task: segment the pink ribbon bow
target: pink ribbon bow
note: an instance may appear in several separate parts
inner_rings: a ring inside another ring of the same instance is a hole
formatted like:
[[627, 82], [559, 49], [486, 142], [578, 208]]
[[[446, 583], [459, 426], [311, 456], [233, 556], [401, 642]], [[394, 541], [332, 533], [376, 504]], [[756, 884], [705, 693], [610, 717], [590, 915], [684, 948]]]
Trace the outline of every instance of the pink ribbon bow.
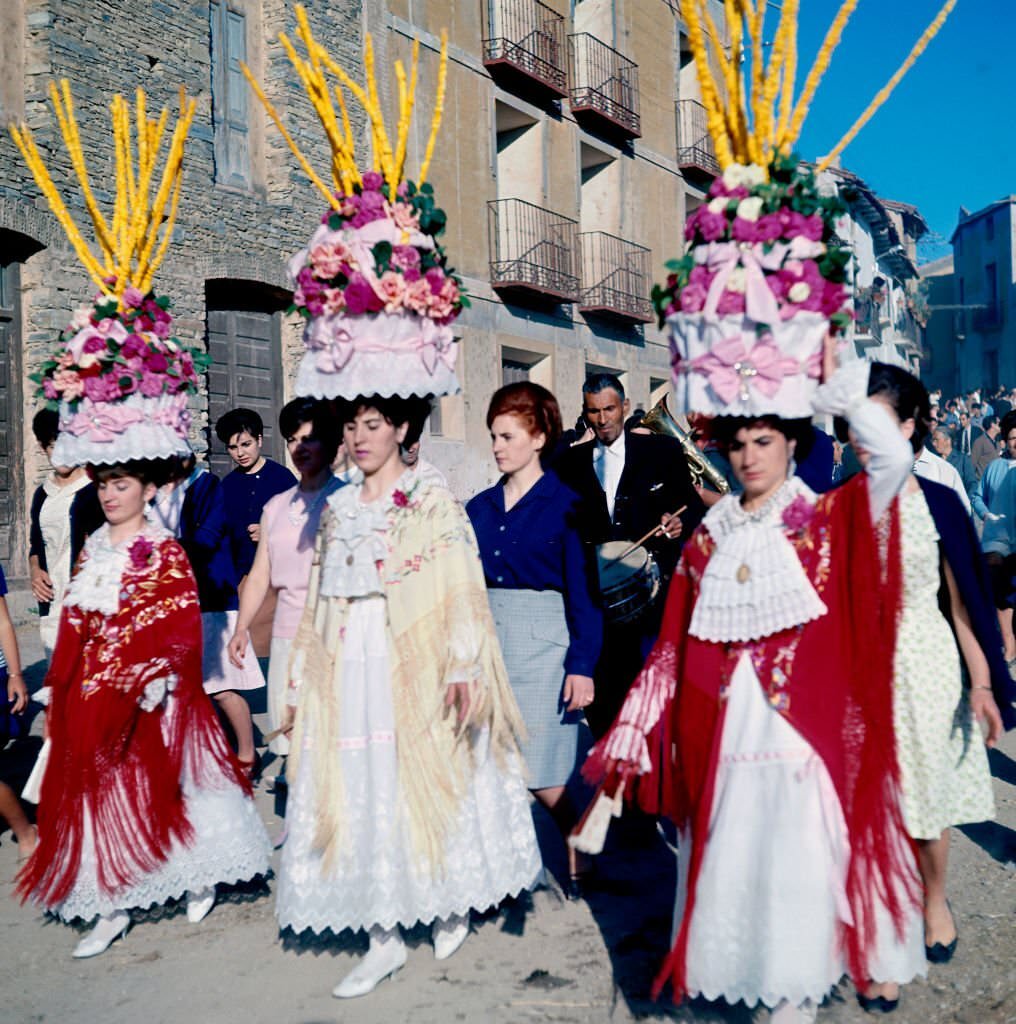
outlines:
[[760, 340], [749, 350], [740, 334], [715, 343], [709, 352], [681, 364], [678, 369], [683, 372], [699, 372], [705, 375], [710, 386], [724, 404], [730, 404], [736, 399], [747, 403], [752, 388], [769, 398], [774, 396], [788, 376], [793, 376], [802, 370], [798, 361], [783, 354], [769, 335]]
[[124, 407], [91, 405], [89, 408], [79, 411], [67, 421], [61, 423], [60, 428], [78, 437], [87, 436], [88, 440], [95, 442], [110, 442], [127, 431], [128, 427], [144, 421], [145, 417], [139, 410]]
[[[696, 262], [704, 263], [714, 275], [709, 287], [703, 310], [705, 317], [715, 318], [720, 298], [735, 268], [742, 265], [745, 273], [745, 313], [753, 320], [760, 323], [775, 324], [780, 322], [779, 304], [766, 282], [764, 268], [775, 259], [775, 251], [766, 255], [756, 251], [758, 247], [730, 242], [723, 242], [701, 247], [696, 251]], [[780, 264], [777, 258], [772, 270]]]

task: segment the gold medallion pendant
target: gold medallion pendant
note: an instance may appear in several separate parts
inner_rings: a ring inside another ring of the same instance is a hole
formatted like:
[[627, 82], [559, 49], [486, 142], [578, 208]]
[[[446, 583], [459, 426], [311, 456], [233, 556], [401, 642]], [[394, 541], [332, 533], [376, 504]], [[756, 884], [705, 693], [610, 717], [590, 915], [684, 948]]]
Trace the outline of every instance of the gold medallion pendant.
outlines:
[[736, 574], [736, 578], [739, 583], [745, 583], [751, 578], [751, 570], [747, 564], [741, 564], [738, 569]]

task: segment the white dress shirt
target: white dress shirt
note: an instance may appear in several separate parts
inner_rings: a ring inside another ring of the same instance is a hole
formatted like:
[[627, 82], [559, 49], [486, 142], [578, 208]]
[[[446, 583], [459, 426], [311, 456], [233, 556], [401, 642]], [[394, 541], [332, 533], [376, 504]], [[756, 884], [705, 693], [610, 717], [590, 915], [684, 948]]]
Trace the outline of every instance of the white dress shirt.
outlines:
[[597, 440], [593, 456], [593, 463], [597, 478], [604, 491], [609, 515], [613, 519], [617, 489], [624, 468], [625, 458], [625, 434], [623, 430], [617, 439], [608, 446]]
[[932, 453], [922, 446], [921, 450], [914, 462], [914, 473], [919, 476], [944, 485], [952, 489], [960, 499], [969, 515], [972, 511], [970, 500], [958, 471], [949, 463], [940, 457]]

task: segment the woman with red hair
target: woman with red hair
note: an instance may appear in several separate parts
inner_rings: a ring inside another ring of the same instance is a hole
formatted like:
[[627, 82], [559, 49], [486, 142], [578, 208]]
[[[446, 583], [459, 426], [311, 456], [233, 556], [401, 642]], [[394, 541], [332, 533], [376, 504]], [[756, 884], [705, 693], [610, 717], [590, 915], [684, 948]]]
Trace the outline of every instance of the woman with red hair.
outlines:
[[[549, 810], [564, 835], [574, 823], [574, 814], [565, 795], [566, 784], [576, 769], [583, 710], [594, 697], [593, 673], [602, 643], [602, 617], [594, 599], [591, 572], [577, 529], [578, 496], [543, 468], [562, 433], [561, 416], [556, 398], [546, 388], [531, 382], [518, 382], [503, 387], [493, 395], [487, 415], [494, 457], [502, 477], [496, 485], [472, 498], [467, 507], [479, 545], [492, 609], [508, 672], [529, 735], [523, 747], [534, 795]], [[571, 861], [569, 895], [578, 895], [579, 878]]]

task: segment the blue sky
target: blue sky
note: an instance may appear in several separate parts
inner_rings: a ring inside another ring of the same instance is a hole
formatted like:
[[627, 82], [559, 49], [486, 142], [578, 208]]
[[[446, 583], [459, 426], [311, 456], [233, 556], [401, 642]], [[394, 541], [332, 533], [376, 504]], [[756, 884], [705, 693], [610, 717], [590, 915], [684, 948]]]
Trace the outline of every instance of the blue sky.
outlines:
[[[889, 99], [841, 157], [844, 166], [863, 177], [879, 195], [917, 205], [933, 230], [948, 238], [956, 224], [960, 205], [974, 211], [1001, 197], [1016, 192], [1016, 0], [960, 0], [946, 24]], [[897, 68], [944, 0], [860, 0], [807, 118], [798, 146], [801, 156], [811, 160], [827, 153]], [[801, 0], [798, 87], [799, 89], [840, 0]]]

